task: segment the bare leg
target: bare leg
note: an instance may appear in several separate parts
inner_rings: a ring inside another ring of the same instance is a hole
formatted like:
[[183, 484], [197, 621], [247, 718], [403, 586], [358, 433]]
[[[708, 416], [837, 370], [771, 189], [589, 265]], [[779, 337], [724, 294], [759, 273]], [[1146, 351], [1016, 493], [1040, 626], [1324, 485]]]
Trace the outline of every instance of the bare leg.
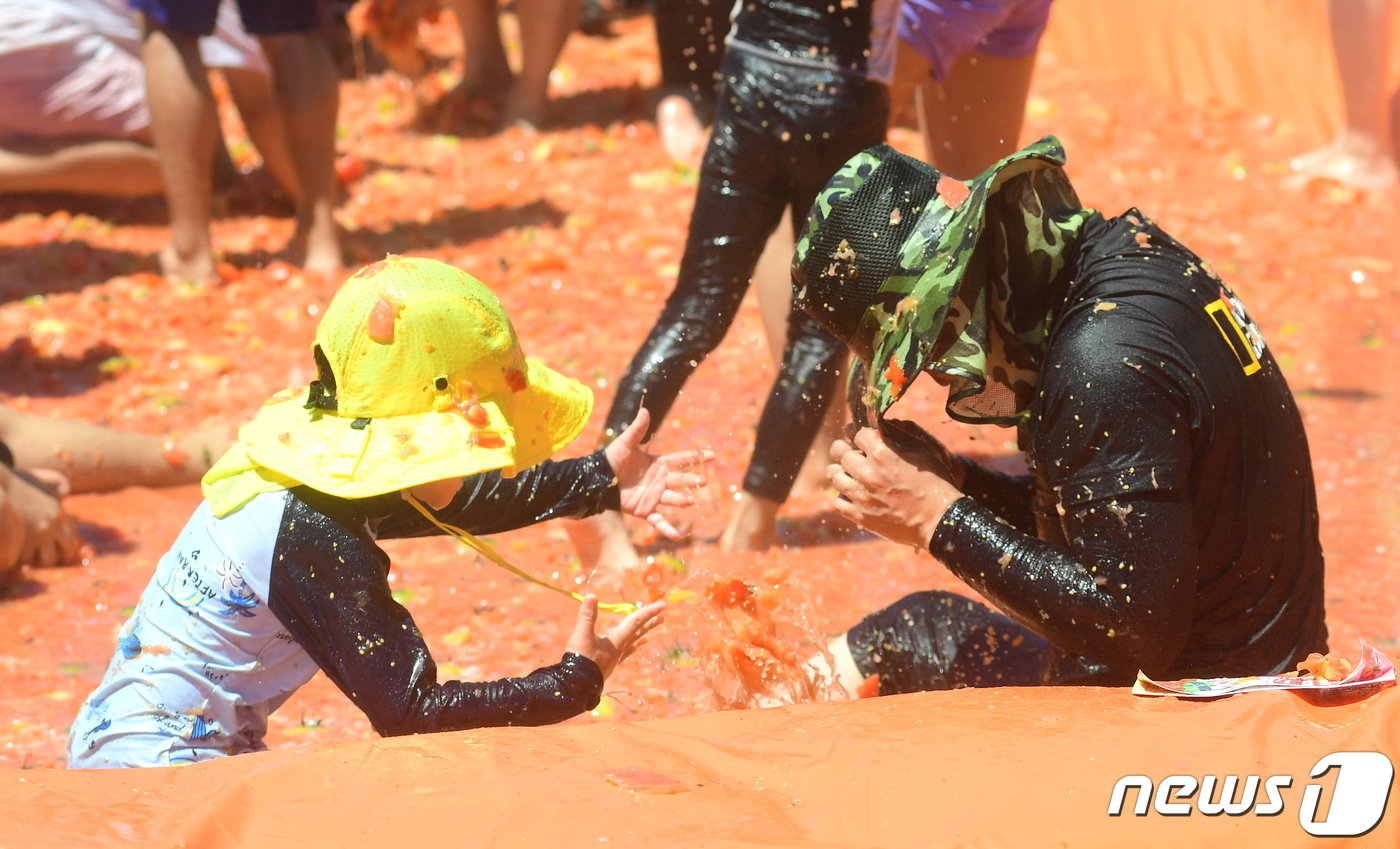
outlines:
[[646, 563], [633, 546], [622, 514], [617, 511], [606, 511], [583, 519], [567, 521], [564, 527], [584, 572], [588, 575], [590, 588], [600, 593], [615, 594], [626, 589], [632, 578]]
[[500, 32], [498, 0], [447, 0], [447, 5], [454, 13], [462, 40], [464, 65], [462, 83], [470, 89], [507, 88], [514, 79]]
[[846, 636], [844, 633], [828, 643], [829, 662], [826, 656], [819, 654], [808, 660], [806, 664], [813, 672], [814, 678], [834, 684], [838, 689], [844, 691], [848, 698], [858, 698], [863, 680], [849, 647]]
[[149, 144], [129, 139], [110, 139], [78, 140], [64, 139], [22, 144], [7, 142], [7, 149], [0, 149], [0, 194], [38, 192], [120, 197], [159, 195], [164, 190], [159, 161], [155, 149]]
[[735, 552], [762, 552], [771, 547], [776, 539], [776, 517], [781, 504], [743, 491], [727, 525], [719, 538], [719, 547], [722, 551]]
[[660, 75], [660, 94], [656, 110], [656, 127], [664, 149], [675, 164], [699, 170], [709, 135], [708, 125], [715, 108], [715, 87], [723, 52], [723, 45], [730, 23], [722, 4], [705, 0], [654, 0], [652, 14]]
[[515, 80], [502, 38], [497, 0], [445, 0], [456, 19], [462, 42], [463, 56], [463, 72], [458, 86], [449, 97], [459, 101], [458, 107], [468, 119], [495, 127], [500, 121], [502, 108]]
[[1343, 96], [1343, 126], [1330, 144], [1294, 159], [1289, 166], [1303, 177], [1326, 177], [1356, 189], [1379, 189], [1394, 183], [1398, 176], [1392, 147], [1389, 98], [1386, 88], [1391, 9], [1389, 0], [1328, 0], [1329, 25]]
[[220, 426], [198, 430], [178, 438], [118, 431], [82, 421], [49, 419], [27, 415], [6, 407], [0, 407], [0, 439], [10, 448], [18, 468], [30, 470], [50, 470], [66, 478], [70, 492], [104, 491], [129, 486], [169, 486], [196, 482], [229, 445], [233, 436], [232, 428]]
[[664, 149], [673, 163], [698, 171], [709, 139], [709, 130], [701, 121], [690, 98], [680, 94], [667, 94], [658, 101], [656, 119], [657, 129]]
[[517, 0], [515, 8], [521, 36], [521, 67], [502, 116], [503, 124], [537, 128], [543, 124], [548, 97], [549, 78], [569, 36], [577, 27], [582, 11], [582, 0]]
[[946, 79], [941, 85], [926, 77], [920, 86], [920, 112], [928, 159], [940, 170], [961, 179], [974, 177], [999, 159], [1017, 150], [1036, 57], [1003, 58], [974, 52], [961, 55], [954, 63]]
[[[814, 683], [826, 688], [827, 692], [844, 693], [846, 698], [855, 699], [860, 697], [860, 685], [864, 682], [850, 650], [845, 634], [829, 642], [827, 649], [829, 656], [819, 653], [814, 655], [802, 665]], [[756, 695], [751, 706], [757, 708], [773, 707], [796, 703], [798, 694], [786, 688], [777, 692], [769, 692]]]
[[241, 119], [267, 170], [286, 194], [295, 201], [301, 197], [296, 171], [288, 144], [287, 128], [276, 102], [270, 79], [264, 74], [245, 68], [224, 68], [222, 72]]
[[[794, 242], [789, 232], [780, 226], [768, 240], [754, 272], [754, 284], [773, 363], [781, 363], [786, 342], [788, 317], [791, 309], [791, 270]], [[828, 449], [831, 443], [842, 437], [846, 415], [846, 403], [838, 396], [829, 406], [826, 416], [793, 485], [793, 493], [819, 492], [827, 488]]]
[[334, 62], [321, 32], [310, 32], [259, 37], [272, 69], [273, 91], [287, 131], [287, 140], [300, 191], [297, 200], [297, 230], [291, 247], [302, 267], [337, 281], [344, 273], [338, 230], [334, 218], [337, 187], [334, 168], [339, 85]]
[[212, 192], [212, 163], [218, 136], [218, 124], [214, 98], [198, 48], [197, 37], [165, 28], [146, 18], [142, 54], [153, 139], [159, 155], [170, 219], [171, 242], [160, 254], [162, 272], [172, 280], [218, 281], [209, 230]]

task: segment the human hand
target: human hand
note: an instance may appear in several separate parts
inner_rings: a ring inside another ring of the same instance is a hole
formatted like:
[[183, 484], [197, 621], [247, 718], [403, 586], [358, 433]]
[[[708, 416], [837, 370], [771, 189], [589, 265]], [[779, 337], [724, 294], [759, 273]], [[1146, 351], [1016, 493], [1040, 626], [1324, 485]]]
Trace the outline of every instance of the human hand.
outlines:
[[3, 493], [3, 508], [9, 519], [6, 523], [20, 541], [18, 546], [5, 545], [6, 552], [13, 551], [13, 563], [0, 564], [0, 569], [26, 564], [37, 567], [55, 566], [76, 562], [82, 555], [83, 543], [78, 533], [75, 521], [63, 511], [58, 499], [37, 482], [22, 472], [0, 468], [0, 489]]
[[963, 494], [937, 469], [937, 461], [903, 449], [896, 449], [874, 428], [861, 428], [849, 440], [837, 440], [831, 447], [832, 464], [827, 468], [832, 484], [839, 494], [833, 506], [836, 511], [864, 528], [897, 543], [926, 548], [947, 508]]
[[640, 444], [650, 425], [649, 412], [643, 407], [629, 426], [604, 449], [604, 453], [617, 478], [622, 512], [644, 519], [666, 537], [673, 539], [684, 539], [685, 533], [677, 528], [660, 511], [661, 507], [689, 507], [698, 503], [693, 491], [707, 482], [702, 467], [715, 456], [708, 450], [693, 450], [657, 455], [648, 454]]
[[631, 654], [649, 632], [660, 623], [660, 615], [666, 606], [664, 601], [653, 602], [640, 608], [627, 616], [600, 636], [595, 631], [598, 612], [598, 597], [590, 593], [583, 598], [574, 629], [566, 645], [566, 650], [589, 658], [597, 665], [604, 678], [608, 677], [619, 662]]
[[897, 452], [914, 462], [927, 468], [960, 489], [965, 479], [965, 468], [960, 458], [952, 454], [943, 443], [920, 426], [910, 421], [898, 419], [881, 419], [880, 431], [889, 445]]

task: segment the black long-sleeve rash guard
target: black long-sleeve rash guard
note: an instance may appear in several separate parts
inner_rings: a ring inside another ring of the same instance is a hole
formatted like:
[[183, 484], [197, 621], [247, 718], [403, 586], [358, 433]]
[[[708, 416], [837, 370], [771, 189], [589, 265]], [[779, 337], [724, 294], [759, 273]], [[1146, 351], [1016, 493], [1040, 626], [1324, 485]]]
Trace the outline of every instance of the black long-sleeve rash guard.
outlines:
[[[558, 663], [519, 677], [488, 682], [438, 681], [437, 667], [409, 612], [392, 598], [388, 581], [389, 559], [374, 539], [422, 536], [440, 532], [397, 494], [349, 501], [304, 488], [290, 490], [276, 541], [270, 579], [269, 608], [328, 677], [366, 714], [376, 731], [385, 736], [501, 725], [541, 725], [561, 721], [598, 704], [604, 679], [593, 661], [570, 652]], [[559, 516], [579, 517], [617, 506], [616, 479], [601, 452], [580, 459], [540, 464], [508, 479], [492, 471], [467, 478], [460, 493], [436, 516], [473, 534], [497, 533]]]
[[[1199, 259], [1133, 210], [1116, 219], [1092, 218], [1086, 226], [1073, 287], [1054, 326], [1035, 401], [1021, 435], [1033, 476], [1019, 479], [971, 466], [962, 497], [946, 512], [929, 547], [959, 577], [1011, 616], [1046, 637], [1057, 647], [1129, 679], [1139, 668], [1156, 677], [1219, 676], [1283, 671], [1311, 651], [1326, 651], [1322, 560], [1310, 458], [1300, 416], [1279, 369], [1241, 305]], [[993, 512], [993, 503], [1025, 506]]]

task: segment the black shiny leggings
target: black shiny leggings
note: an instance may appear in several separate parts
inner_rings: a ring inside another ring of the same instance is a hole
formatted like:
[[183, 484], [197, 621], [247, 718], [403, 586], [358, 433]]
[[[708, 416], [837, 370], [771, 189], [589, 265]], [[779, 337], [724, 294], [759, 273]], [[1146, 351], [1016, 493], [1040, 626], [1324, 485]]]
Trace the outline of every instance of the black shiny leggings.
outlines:
[[[884, 140], [889, 98], [884, 85], [731, 47], [723, 58], [721, 90], [713, 135], [705, 156], [677, 283], [658, 320], [622, 377], [605, 423], [609, 436], [625, 428], [645, 400], [655, 432], [694, 369], [720, 343], [733, 321], [768, 237], [781, 222], [785, 208], [792, 207], [796, 233], [818, 192], [850, 155]], [[785, 500], [834, 394], [845, 354], [843, 345], [803, 312], [790, 313], [784, 357], [760, 419], [754, 452], [743, 485], [746, 492], [777, 502]]]
[[878, 674], [880, 695], [971, 687], [1053, 685], [1121, 685], [1133, 681], [1133, 673], [1115, 673], [1102, 665], [1058, 650], [1043, 637], [979, 601], [946, 591], [925, 591], [911, 594], [867, 617], [846, 633], [847, 644], [862, 676]]

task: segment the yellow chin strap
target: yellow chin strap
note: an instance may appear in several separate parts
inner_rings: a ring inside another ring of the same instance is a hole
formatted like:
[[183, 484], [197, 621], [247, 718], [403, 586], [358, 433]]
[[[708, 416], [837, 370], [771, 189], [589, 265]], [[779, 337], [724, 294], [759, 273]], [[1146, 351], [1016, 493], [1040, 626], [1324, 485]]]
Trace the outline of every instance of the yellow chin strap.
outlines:
[[[490, 546], [463, 530], [441, 521], [434, 516], [427, 506], [410, 493], [402, 492], [403, 497], [437, 528], [488, 559], [492, 562], [523, 579], [581, 602], [584, 597], [579, 593], [566, 590], [543, 581], [527, 573], [508, 562]], [[631, 602], [600, 602], [597, 608], [606, 612], [624, 615], [629, 614], [639, 609], [641, 605]]]

